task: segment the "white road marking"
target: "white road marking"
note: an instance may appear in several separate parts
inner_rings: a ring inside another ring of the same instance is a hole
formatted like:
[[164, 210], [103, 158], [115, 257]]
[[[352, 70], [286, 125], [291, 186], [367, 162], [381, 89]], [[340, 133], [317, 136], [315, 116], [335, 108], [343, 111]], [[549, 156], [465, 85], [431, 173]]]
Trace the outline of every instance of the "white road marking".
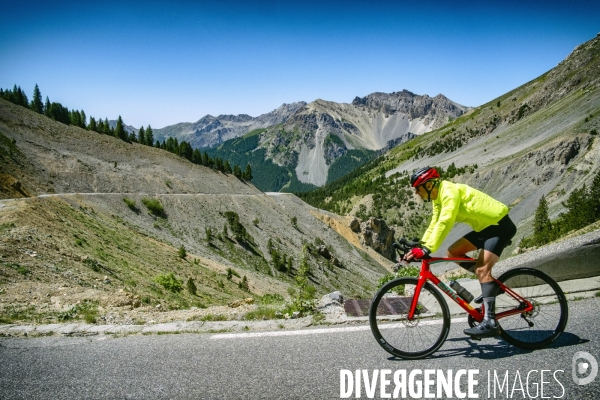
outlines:
[[[289, 331], [254, 332], [248, 333], [215, 334], [209, 338], [217, 340], [222, 339], [239, 339], [263, 337], [291, 336], [300, 335], [322, 334], [351, 332], [362, 331], [366, 331], [370, 330], [370, 326], [359, 326], [355, 327], [326, 328], [318, 329], [312, 329]], [[427, 325], [432, 325], [441, 324], [442, 320], [433, 320], [431, 321], [421, 321], [420, 324]], [[451, 319], [451, 323], [456, 323], [467, 322], [467, 318], [459, 318]], [[385, 325], [379, 329], [386, 329]], [[393, 326], [390, 323], [390, 328]]]

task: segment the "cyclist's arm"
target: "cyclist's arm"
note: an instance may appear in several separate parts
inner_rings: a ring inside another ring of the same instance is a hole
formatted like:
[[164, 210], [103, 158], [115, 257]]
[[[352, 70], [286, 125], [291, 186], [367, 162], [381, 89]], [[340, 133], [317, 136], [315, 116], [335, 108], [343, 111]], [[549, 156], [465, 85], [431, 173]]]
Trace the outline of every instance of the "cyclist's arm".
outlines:
[[423, 245], [429, 249], [432, 253], [439, 249], [440, 245], [451, 230], [456, 220], [460, 205], [460, 194], [457, 188], [451, 186], [440, 192], [440, 202], [435, 202], [432, 219], [430, 225], [422, 239]]
[[439, 205], [438, 205], [434, 203], [433, 205], [432, 214], [429, 226], [422, 237], [421, 242], [425, 243], [429, 241], [432, 234], [433, 230], [436, 225], [439, 218], [440, 212], [441, 211]]

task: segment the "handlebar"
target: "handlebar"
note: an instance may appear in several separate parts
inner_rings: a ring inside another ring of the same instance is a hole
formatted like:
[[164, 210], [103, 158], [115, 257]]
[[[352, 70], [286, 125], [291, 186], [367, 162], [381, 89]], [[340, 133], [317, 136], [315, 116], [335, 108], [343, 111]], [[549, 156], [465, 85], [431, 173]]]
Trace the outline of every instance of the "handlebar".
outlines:
[[420, 245], [421, 241], [417, 238], [410, 240], [403, 238], [399, 238], [398, 241], [393, 244], [393, 246], [398, 252], [402, 252], [406, 253], [407, 252], [411, 249]]
[[[400, 238], [393, 244], [393, 248], [394, 247], [399, 256], [399, 262], [393, 268], [395, 272], [400, 268], [408, 265], [408, 262], [404, 258], [405, 256], [412, 248], [417, 247], [422, 243], [417, 237], [411, 240], [404, 238]], [[418, 262], [418, 260], [414, 259], [410, 262]]]

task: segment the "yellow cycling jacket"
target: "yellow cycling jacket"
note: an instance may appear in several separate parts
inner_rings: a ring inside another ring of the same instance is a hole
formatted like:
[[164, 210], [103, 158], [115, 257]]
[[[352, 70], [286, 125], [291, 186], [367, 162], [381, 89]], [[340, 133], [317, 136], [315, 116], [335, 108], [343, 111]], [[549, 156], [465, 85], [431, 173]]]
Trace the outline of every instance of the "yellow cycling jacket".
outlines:
[[491, 225], [496, 225], [509, 211], [507, 206], [482, 192], [464, 184], [459, 184], [446, 181], [441, 181], [438, 187], [439, 191], [436, 199], [432, 201], [433, 208], [431, 221], [429, 226], [422, 238], [423, 245], [433, 252], [437, 250], [456, 222], [462, 222], [469, 225], [478, 232]]

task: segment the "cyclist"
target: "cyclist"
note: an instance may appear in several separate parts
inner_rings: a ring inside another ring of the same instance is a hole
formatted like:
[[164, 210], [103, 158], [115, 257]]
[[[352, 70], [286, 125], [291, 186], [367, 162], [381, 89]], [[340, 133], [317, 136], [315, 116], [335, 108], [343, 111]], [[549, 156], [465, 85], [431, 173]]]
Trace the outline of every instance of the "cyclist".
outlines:
[[433, 203], [431, 223], [422, 238], [420, 246], [414, 248], [405, 256], [405, 260], [420, 259], [437, 250], [456, 222], [462, 222], [471, 226], [474, 230], [451, 245], [448, 249], [448, 257], [467, 257], [466, 253], [480, 249], [479, 257], [473, 263], [459, 263], [462, 267], [476, 274], [481, 286], [482, 294], [474, 302], [483, 302], [485, 317], [480, 324], [472, 328], [463, 330], [465, 334], [478, 338], [498, 336], [500, 332], [495, 316], [495, 303], [498, 287], [491, 274], [492, 268], [498, 260], [504, 248], [510, 244], [512, 238], [516, 233], [516, 227], [509, 217], [507, 206], [487, 195], [467, 185], [441, 180], [436, 168], [424, 167], [418, 169], [412, 174], [410, 184], [424, 201]]

